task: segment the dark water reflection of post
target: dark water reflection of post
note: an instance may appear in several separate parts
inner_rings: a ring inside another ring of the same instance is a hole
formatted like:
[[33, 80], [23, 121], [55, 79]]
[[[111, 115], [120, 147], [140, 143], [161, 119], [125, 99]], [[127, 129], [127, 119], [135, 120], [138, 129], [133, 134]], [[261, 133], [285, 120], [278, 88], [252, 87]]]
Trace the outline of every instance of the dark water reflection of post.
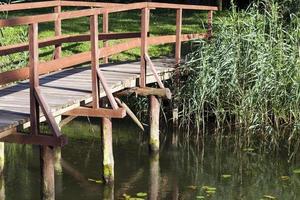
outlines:
[[150, 171], [149, 176], [150, 174], [149, 181], [150, 179], [149, 186], [149, 200], [156, 200], [158, 199], [160, 184], [160, 175], [159, 158], [159, 153], [155, 153], [157, 154], [151, 154], [150, 157]]
[[2, 173], [0, 176], [0, 200], [5, 200], [5, 181], [4, 176]]
[[114, 184], [109, 184], [111, 185], [105, 185], [103, 189], [103, 200], [114, 200]]

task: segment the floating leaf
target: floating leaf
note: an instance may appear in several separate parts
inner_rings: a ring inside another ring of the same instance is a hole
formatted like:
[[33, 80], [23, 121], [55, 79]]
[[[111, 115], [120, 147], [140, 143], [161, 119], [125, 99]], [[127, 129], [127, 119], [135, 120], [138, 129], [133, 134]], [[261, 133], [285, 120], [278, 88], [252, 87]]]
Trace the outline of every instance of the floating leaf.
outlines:
[[147, 195], [147, 193], [141, 192], [140, 192], [135, 195], [138, 197], [146, 197]]
[[127, 200], [144, 200], [144, 198], [135, 197], [131, 197]]
[[216, 188], [214, 187], [207, 186], [203, 186], [202, 189], [208, 191], [216, 191]]
[[264, 198], [267, 199], [276, 199], [276, 197], [269, 195], [264, 195]]
[[252, 152], [256, 149], [250, 148], [246, 148], [242, 150], [245, 152]]
[[206, 193], [211, 194], [215, 194], [216, 192], [216, 190], [207, 190]]
[[190, 189], [196, 190], [197, 188], [197, 186], [191, 185], [187, 187]]
[[196, 199], [205, 199], [205, 197], [203, 196], [196, 196]]
[[89, 178], [88, 177], [88, 181], [93, 182], [98, 184], [102, 184], [104, 182], [101, 180], [97, 180]]
[[131, 196], [124, 193], [122, 196], [126, 199], [124, 200], [128, 200], [132, 197]]
[[287, 181], [291, 178], [288, 176], [282, 176], [280, 177], [282, 181]]
[[231, 178], [231, 175], [227, 174], [223, 174], [225, 175], [222, 175], [222, 178], [226, 179]]
[[293, 173], [296, 174], [300, 174], [300, 168], [298, 169], [293, 170]]

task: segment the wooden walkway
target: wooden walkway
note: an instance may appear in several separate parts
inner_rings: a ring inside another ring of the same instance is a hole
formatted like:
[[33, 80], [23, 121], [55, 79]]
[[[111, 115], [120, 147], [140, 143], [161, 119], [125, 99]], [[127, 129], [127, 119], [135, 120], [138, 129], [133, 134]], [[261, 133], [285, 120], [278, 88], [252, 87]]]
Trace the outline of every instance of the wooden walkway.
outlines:
[[[91, 66], [84, 66], [82, 67], [75, 68], [59, 71], [49, 75], [45, 75], [40, 78], [40, 87], [51, 108], [53, 114], [56, 116], [80, 106], [92, 102], [92, 93]], [[28, 80], [5, 88], [0, 89], [0, 134], [9, 129], [22, 125], [28, 126], [26, 124], [30, 119], [30, 109], [29, 86]], [[125, 89], [138, 86], [138, 80], [140, 73], [140, 62], [129, 62], [131, 63], [113, 64], [101, 65], [101, 70], [106, 78], [109, 86], [114, 93]], [[169, 79], [174, 69], [175, 60], [166, 58], [153, 60], [157, 70], [163, 80]], [[147, 69], [147, 84], [152, 83], [156, 81], [150, 69]], [[100, 88], [101, 93], [100, 96], [105, 97], [105, 92]], [[45, 120], [42, 116], [41, 121]]]

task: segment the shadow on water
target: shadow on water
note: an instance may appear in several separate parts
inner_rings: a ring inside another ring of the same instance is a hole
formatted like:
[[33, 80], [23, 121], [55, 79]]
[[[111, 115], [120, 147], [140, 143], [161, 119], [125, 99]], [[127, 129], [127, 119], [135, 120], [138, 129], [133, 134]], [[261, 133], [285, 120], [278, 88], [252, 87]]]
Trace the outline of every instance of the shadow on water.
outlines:
[[[115, 172], [116, 180], [114, 186], [105, 186], [100, 182], [102, 169], [101, 162], [101, 142], [100, 131], [98, 126], [99, 120], [92, 120], [91, 125], [87, 120], [81, 119], [71, 123], [63, 128], [63, 132], [69, 136], [69, 144], [62, 150], [62, 174], [56, 174], [56, 199], [74, 199], [78, 200], [101, 199], [128, 199], [132, 198], [149, 199], [210, 199], [227, 200], [242, 199], [248, 200], [255, 199], [270, 199], [274, 196], [278, 199], [295, 200], [300, 198], [300, 175], [293, 171], [300, 167], [300, 163], [298, 159], [293, 163], [288, 163], [286, 155], [262, 154], [254, 149], [247, 149], [237, 150], [231, 145], [217, 148], [208, 138], [204, 148], [194, 142], [180, 139], [180, 132], [177, 147], [173, 144], [175, 140], [170, 137], [172, 134], [162, 130], [162, 135], [167, 135], [166, 139], [162, 144], [161, 152], [156, 155], [148, 156], [147, 136], [140, 133], [138, 129], [128, 121], [115, 121], [113, 133], [114, 139]], [[39, 199], [39, 163], [38, 148], [24, 145], [16, 145], [6, 144], [6, 163], [4, 175], [0, 181], [0, 199], [12, 200], [19, 199]]]

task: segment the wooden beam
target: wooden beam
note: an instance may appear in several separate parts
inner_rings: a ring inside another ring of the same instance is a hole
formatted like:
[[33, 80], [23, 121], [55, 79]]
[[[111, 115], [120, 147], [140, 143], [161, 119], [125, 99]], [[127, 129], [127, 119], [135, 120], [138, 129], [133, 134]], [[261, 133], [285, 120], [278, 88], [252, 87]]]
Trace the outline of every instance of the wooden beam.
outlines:
[[144, 128], [141, 122], [140, 121], [129, 107], [123, 102], [118, 98], [115, 97], [116, 101], [119, 105], [121, 107], [125, 109], [127, 114], [137, 125], [143, 132], [144, 130]]
[[64, 113], [63, 115], [74, 116], [94, 117], [98, 117], [115, 118], [124, 118], [126, 115], [126, 110], [123, 108], [119, 108], [115, 110], [112, 109], [98, 108], [97, 109], [84, 107], [80, 107]]
[[211, 38], [212, 36], [212, 25], [213, 15], [213, 11], [209, 11], [208, 14], [208, 27], [207, 32], [208, 38]]
[[[60, 37], [62, 34], [62, 29], [61, 24], [62, 26], [62, 22], [60, 18], [59, 16], [55, 22], [55, 35], [56, 37]], [[54, 58], [57, 59], [61, 57], [62, 52], [62, 48], [61, 44], [59, 44], [55, 45], [55, 47]], [[55, 7], [54, 10], [55, 13], [60, 14], [62, 10], [61, 6], [59, 5]]]
[[201, 10], [208, 11], [212, 10], [213, 11], [217, 11], [218, 9], [218, 7], [214, 6], [208, 6], [194, 5], [180, 4], [162, 3], [148, 2], [148, 8], [157, 8], [174, 9], [178, 9], [195, 10]]
[[16, 133], [17, 131], [16, 127], [0, 132], [0, 139], [9, 135]]
[[30, 9], [36, 9], [41, 8], [54, 7], [59, 5], [59, 2], [57, 1], [44, 1], [46, 2], [41, 2], [25, 3], [7, 4], [1, 4], [0, 7], [0, 12], [9, 11], [25, 10]]
[[[47, 103], [39, 87], [37, 87], [33, 90], [35, 90], [35, 97], [43, 112], [45, 117], [46, 117], [46, 121], [47, 121], [50, 128], [52, 132], [55, 137], [60, 137], [61, 135], [61, 133], [58, 124], [57, 124], [55, 119], [51, 111], [51, 109], [49, 105]], [[32, 128], [32, 123], [31, 126]]]
[[149, 10], [148, 8], [144, 8], [142, 9], [141, 20], [141, 53], [140, 57], [141, 62], [140, 73], [139, 86], [142, 87], [146, 87], [146, 63], [145, 54], [148, 53], [148, 38], [147, 34], [149, 29]]
[[148, 65], [149, 65], [152, 72], [160, 88], [164, 89], [165, 88], [164, 85], [161, 80], [155, 67], [148, 54], [146, 52], [145, 57], [146, 60]]
[[[39, 75], [45, 74], [56, 71], [60, 69], [68, 68], [74, 66], [86, 63], [91, 60], [91, 52], [86, 52], [64, 57], [59, 59], [46, 62], [39, 64]], [[126, 42], [104, 48], [100, 48], [99, 52], [100, 56], [98, 57], [102, 58], [105, 56], [109, 56], [138, 47], [141, 45], [141, 40], [138, 38]], [[24, 68], [6, 72], [0, 73], [0, 85], [7, 84], [15, 81], [24, 80], [29, 78], [29, 67], [24, 67]], [[172, 43], [176, 41], [176, 35], [167, 35], [169, 36], [164, 36], [150, 37], [148, 40], [149, 45], [154, 45]], [[182, 41], [188, 41], [192, 39], [200, 39], [207, 38], [207, 34], [186, 34], [182, 36]]]
[[95, 109], [99, 108], [99, 88], [100, 90], [99, 83], [99, 79], [97, 75], [97, 70], [99, 67], [99, 52], [98, 33], [98, 15], [94, 15], [90, 17], [90, 29], [91, 39], [90, 37], [91, 45], [91, 66], [92, 86], [93, 108]]
[[39, 75], [38, 68], [39, 62], [38, 41], [38, 25], [39, 24], [35, 23], [29, 26], [29, 73], [30, 82], [29, 80], [30, 88], [30, 112], [31, 132], [34, 136], [39, 134], [39, 106], [37, 100], [35, 96], [35, 88], [39, 86]]
[[176, 10], [176, 42], [175, 55], [175, 59], [177, 66], [180, 62], [181, 58], [181, 43], [182, 27], [182, 10], [181, 8]]
[[159, 135], [159, 131], [160, 107], [160, 103], [157, 97], [153, 95], [150, 95], [149, 99], [150, 103], [150, 111], [149, 118], [150, 132], [149, 137], [150, 135], [149, 142], [149, 147], [150, 151], [155, 153], [159, 151], [160, 144]]
[[146, 96], [154, 95], [160, 97], [170, 99], [172, 98], [172, 94], [170, 90], [171, 89], [165, 88], [155, 88], [145, 87], [143, 88], [137, 87], [133, 88], [131, 88], [123, 91], [121, 92], [116, 93], [116, 96], [121, 96], [135, 94], [135, 95]]
[[98, 2], [79, 1], [61, 1], [61, 5], [63, 6], [78, 7], [104, 7], [113, 6], [122, 5], [124, 4], [114, 3]]
[[[103, 21], [102, 26], [103, 24], [103, 31], [101, 32], [105, 33], [108, 33], [109, 31], [109, 13], [107, 12], [106, 11], [103, 15]], [[103, 46], [104, 48], [109, 46], [108, 42], [107, 40], [103, 40]], [[103, 61], [105, 64], [108, 63], [108, 57], [103, 57]]]
[[115, 109], [115, 110], [119, 108], [117, 103], [116, 102], [111, 90], [108, 84], [107, 83], [106, 79], [102, 72], [100, 68], [97, 68], [97, 74], [104, 90], [107, 97], [113, 109]]
[[[82, 42], [89, 41], [90, 41], [90, 34], [80, 34], [78, 35], [62, 35], [49, 38], [40, 40], [38, 41], [39, 45], [39, 48], [55, 45], [55, 46], [59, 46], [64, 43]], [[127, 33], [99, 33], [98, 38], [98, 40], [106, 40], [123, 39], [136, 38], [140, 37], [140, 33], [138, 32], [131, 32]], [[20, 43], [22, 44], [9, 45], [0, 47], [0, 56], [7, 55], [14, 53], [26, 51], [28, 51], [29, 47], [28, 43]]]
[[67, 144], [67, 139], [65, 136], [61, 136], [57, 138], [53, 136], [43, 135], [37, 135], [18, 133], [14, 133], [2, 138], [0, 138], [0, 142], [4, 142], [22, 144], [26, 144], [39, 145], [56, 147], [59, 146], [61, 147]]
[[41, 199], [44, 200], [54, 200], [55, 198], [55, 184], [54, 165], [54, 149], [48, 146], [40, 146], [40, 157], [41, 183], [40, 181], [41, 187]]

